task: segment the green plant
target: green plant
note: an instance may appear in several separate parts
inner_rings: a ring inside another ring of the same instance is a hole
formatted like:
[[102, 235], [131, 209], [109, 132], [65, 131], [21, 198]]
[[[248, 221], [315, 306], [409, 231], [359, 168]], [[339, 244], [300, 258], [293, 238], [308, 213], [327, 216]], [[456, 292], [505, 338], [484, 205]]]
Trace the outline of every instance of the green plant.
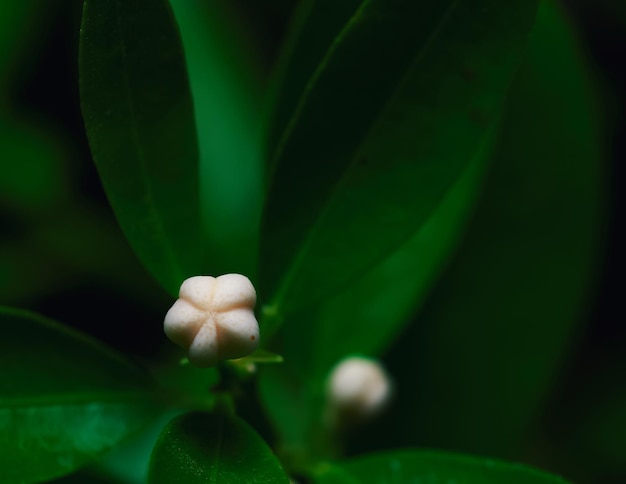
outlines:
[[[158, 298], [171, 305], [183, 280], [198, 275], [246, 274], [257, 288], [261, 349], [241, 359], [224, 361], [202, 370], [191, 367], [173, 347], [150, 369], [84, 335], [30, 312], [3, 307], [0, 350], [0, 482], [39, 482], [77, 471], [144, 428], [169, 420], [153, 446], [148, 482], [289, 482], [289, 476], [321, 483], [390, 482], [545, 483], [565, 481], [520, 464], [424, 449], [389, 451], [344, 459], [344, 451], [358, 427], [326, 418], [328, 373], [346, 355], [396, 360], [407, 374], [394, 374], [399, 404], [386, 419], [400, 446], [423, 440], [462, 450], [470, 440], [478, 453], [517, 446], [558, 370], [592, 271], [600, 231], [595, 223], [602, 206], [600, 151], [593, 101], [572, 34], [559, 8], [551, 1], [513, 0], [310, 0], [302, 3], [276, 72], [261, 140], [249, 118], [261, 111], [228, 94], [227, 83], [207, 87], [211, 72], [231, 72], [228, 61], [203, 48], [207, 36], [218, 36], [224, 52], [234, 40], [211, 20], [212, 30], [197, 22], [205, 6], [186, 0], [84, 0], [80, 41], [79, 66], [81, 107], [92, 156], [119, 226], [144, 266], [167, 292]], [[212, 89], [223, 94], [223, 108], [216, 110], [205, 98]], [[162, 332], [162, 320], [153, 323], [154, 332]]]

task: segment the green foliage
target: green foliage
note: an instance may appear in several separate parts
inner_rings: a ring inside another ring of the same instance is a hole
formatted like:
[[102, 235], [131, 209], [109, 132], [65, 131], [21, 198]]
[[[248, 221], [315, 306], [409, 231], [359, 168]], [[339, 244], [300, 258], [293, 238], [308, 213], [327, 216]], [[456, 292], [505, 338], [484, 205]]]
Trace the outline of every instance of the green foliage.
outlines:
[[159, 412], [160, 404], [149, 375], [136, 365], [93, 340], [33, 314], [8, 308], [0, 308], [0, 317], [3, 335], [0, 342], [0, 481], [4, 483], [36, 482], [72, 472], [116, 445], [129, 435], [137, 431]]
[[240, 418], [200, 413], [192, 413], [175, 418], [164, 429], [153, 451], [148, 482], [152, 484], [177, 482], [196, 483], [240, 483], [261, 484], [288, 483], [289, 481], [273, 453], [258, 435]]
[[[597, 267], [597, 252], [602, 239], [603, 188], [604, 174], [592, 98], [586, 80], [586, 68], [560, 11], [549, 2], [542, 5], [526, 59], [513, 87], [490, 174], [474, 220], [460, 250], [412, 330], [394, 352], [413, 355], [412, 367], [403, 372], [399, 385], [421, 389], [400, 403], [399, 414], [411, 416], [391, 424], [396, 439], [412, 444], [419, 432], [421, 444], [439, 445], [502, 457], [515, 455], [536, 414], [558, 374], [578, 330]], [[399, 356], [398, 367], [405, 365]]]
[[[363, 2], [337, 34], [305, 87], [279, 139], [270, 161], [271, 179], [261, 244], [261, 293], [280, 315], [310, 306], [340, 290], [409, 239], [428, 218], [473, 157], [490, 126], [498, 119], [504, 95], [520, 60], [521, 52], [533, 21], [536, 1], [497, 2], [388, 1]], [[299, 63], [299, 52], [292, 52], [292, 63]], [[323, 17], [315, 31], [325, 30]]]
[[82, 110], [92, 154], [109, 199], [122, 228], [141, 260], [171, 295], [176, 295], [182, 280], [198, 272], [202, 246], [198, 188], [198, 156], [193, 107], [181, 43], [172, 12], [166, 0], [128, 2], [120, 0], [105, 2], [86, 0], [84, 5], [80, 44], [80, 89]]
[[[566, 484], [566, 480], [521, 465], [459, 455], [417, 450], [403, 450], [365, 456], [353, 459], [341, 465], [346, 475], [340, 476], [339, 472], [333, 470], [327, 471], [322, 469], [315, 482], [322, 484], [360, 483], [377, 484], [398, 484], [412, 482], [427, 482], [431, 484], [444, 484], [452, 482], [460, 482], [464, 484], [494, 484], [498, 483], [521, 484]], [[350, 476], [356, 480], [350, 481]]]

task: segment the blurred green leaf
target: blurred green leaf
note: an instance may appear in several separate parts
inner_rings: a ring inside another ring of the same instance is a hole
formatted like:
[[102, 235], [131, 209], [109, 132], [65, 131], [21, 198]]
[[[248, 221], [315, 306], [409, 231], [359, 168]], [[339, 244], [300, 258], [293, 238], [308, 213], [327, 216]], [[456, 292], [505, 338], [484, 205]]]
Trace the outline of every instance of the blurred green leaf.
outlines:
[[[340, 466], [364, 484], [398, 484], [412, 482], [427, 482], [431, 484], [447, 484], [453, 482], [469, 484], [567, 484], [563, 479], [526, 466], [489, 459], [430, 451], [414, 450], [401, 450], [359, 457], [348, 461]], [[342, 481], [328, 480], [322, 477], [314, 481], [320, 484]]]
[[493, 167], [475, 217], [463, 245], [414, 326], [389, 353], [390, 363], [397, 373], [399, 393], [398, 406], [382, 426], [390, 444], [438, 446], [505, 457], [515, 454], [556, 377], [590, 301], [604, 230], [604, 169], [598, 134], [598, 119], [584, 64], [572, 32], [555, 3], [542, 3], [527, 59], [513, 87]]
[[390, 344], [425, 298], [433, 279], [460, 237], [459, 233], [471, 211], [490, 155], [493, 139], [488, 137], [488, 141], [430, 218], [402, 248], [380, 263], [346, 290], [313, 309], [295, 314], [282, 328], [282, 349], [289, 367], [262, 372], [259, 382], [260, 394], [265, 408], [276, 429], [285, 453], [298, 455], [306, 445], [310, 443], [322, 422], [324, 387], [328, 373], [337, 361], [349, 354], [378, 355]]
[[31, 62], [31, 56], [26, 55], [25, 49], [41, 38], [43, 30], [40, 21], [46, 17], [51, 6], [45, 3], [36, 2], [32, 0], [11, 0], [0, 2], [0, 73], [0, 103], [5, 102], [6, 91], [10, 82], [14, 80], [15, 69], [19, 63], [23, 64]]
[[282, 365], [261, 368], [258, 380], [258, 396], [263, 409], [272, 425], [278, 441], [277, 453], [281, 456], [281, 460], [289, 463], [289, 467], [299, 469], [306, 468], [310, 463], [311, 456], [317, 449], [313, 448], [315, 431], [320, 422], [323, 405], [321, 390], [314, 384], [308, 380], [306, 375], [299, 371], [287, 362]]
[[37, 126], [21, 124], [7, 118], [0, 118], [0, 158], [3, 162], [0, 168], [0, 203], [21, 215], [30, 216], [58, 208], [59, 203], [66, 200], [69, 191], [69, 187], [66, 162], [61, 144], [50, 135]]
[[205, 413], [189, 413], [173, 420], [165, 427], [154, 448], [151, 461], [148, 482], [152, 484], [177, 482], [194, 483], [231, 483], [260, 484], [288, 483], [289, 481], [273, 453], [258, 435], [242, 420], [236, 417], [218, 416]]
[[259, 124], [263, 76], [253, 42], [227, 0], [172, 0], [172, 5], [180, 26], [194, 100], [200, 152], [200, 194], [203, 220], [211, 257], [208, 263], [212, 274], [239, 272], [252, 277], [256, 268], [259, 222], [262, 203], [262, 156]]
[[0, 244], [0, 299], [4, 304], [19, 305], [28, 305], [66, 289], [84, 283], [86, 277], [91, 280], [96, 279], [104, 282], [130, 299], [139, 300], [148, 307], [154, 307], [156, 302], [163, 303], [157, 282], [141, 269], [141, 265], [128, 246], [114, 220], [102, 208], [84, 203], [61, 209], [52, 217], [43, 217], [23, 235]]
[[582, 365], [569, 380], [565, 390], [560, 392], [557, 404], [551, 405], [542, 419], [545, 424], [538, 429], [544, 442], [549, 438], [547, 449], [553, 459], [558, 459], [569, 475], [576, 476], [578, 482], [622, 482], [626, 474], [626, 449], [624, 445], [624, 436], [626, 432], [626, 383], [623, 376], [626, 372], [626, 361], [623, 350], [623, 342], [614, 338], [611, 343], [598, 346], [587, 358], [578, 360]]
[[155, 418], [161, 407], [149, 375], [126, 359], [94, 341], [42, 317], [26, 312], [9, 308], [0, 308], [0, 320], [3, 336], [0, 340], [0, 480], [4, 483], [41, 481], [72, 472], [111, 448]]
[[[433, 282], [458, 242], [480, 191], [487, 163], [492, 153], [493, 137], [487, 137], [484, 144], [464, 172], [433, 211], [430, 217], [406, 243], [356, 281], [345, 290], [311, 309], [295, 315], [288, 320], [283, 328], [284, 349], [287, 360], [292, 364], [298, 365], [306, 375], [307, 380], [322, 383], [331, 367], [347, 354], [354, 353], [377, 356], [390, 344], [401, 329], [408, 323], [415, 312], [425, 299]], [[307, 329], [308, 338], [302, 338], [303, 327]]]
[[272, 99], [274, 105], [265, 148], [270, 155], [275, 149], [281, 135], [285, 130], [292, 114], [296, 109], [300, 98], [309, 81], [339, 32], [355, 13], [363, 0], [346, 0], [339, 2], [312, 0], [305, 0], [299, 4], [296, 10], [276, 68], [274, 73]]
[[[376, 1], [363, 2], [333, 42], [305, 88], [278, 143], [272, 162], [273, 173], [266, 210], [261, 249], [261, 294], [280, 315], [309, 306], [343, 288], [404, 243], [424, 223], [475, 154], [492, 122], [499, 117], [502, 102], [518, 62], [534, 17], [536, 2], [524, 0], [503, 3], [494, 0], [430, 2]], [[298, 62], [299, 52], [293, 52], [293, 62]], [[272, 321], [265, 330], [272, 333]]]
[[82, 111], [92, 154], [109, 199], [124, 232], [143, 263], [172, 295], [176, 295], [183, 279], [202, 272], [202, 244], [198, 189], [198, 156], [193, 107], [181, 43], [173, 14], [166, 0], [104, 1], [85, 0], [81, 32], [79, 69]]

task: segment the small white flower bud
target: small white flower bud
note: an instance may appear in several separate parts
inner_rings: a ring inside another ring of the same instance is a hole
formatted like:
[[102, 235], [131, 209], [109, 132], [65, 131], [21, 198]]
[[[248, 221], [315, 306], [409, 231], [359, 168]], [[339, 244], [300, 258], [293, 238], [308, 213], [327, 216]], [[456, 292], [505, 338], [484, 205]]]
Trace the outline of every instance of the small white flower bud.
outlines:
[[165, 315], [164, 330], [169, 339], [189, 352], [189, 362], [200, 367], [211, 367], [221, 360], [240, 358], [249, 354], [257, 349], [259, 342], [259, 327], [253, 311], [256, 300], [256, 292], [248, 278], [239, 274], [226, 274], [216, 278], [209, 276], [195, 276], [184, 281], [180, 289], [179, 298]]
[[361, 357], [349, 357], [338, 363], [331, 372], [327, 384], [327, 393], [329, 408], [329, 418], [336, 420], [352, 421], [363, 420], [375, 415], [383, 409], [390, 399], [392, 391], [392, 387], [389, 377], [377, 361]]

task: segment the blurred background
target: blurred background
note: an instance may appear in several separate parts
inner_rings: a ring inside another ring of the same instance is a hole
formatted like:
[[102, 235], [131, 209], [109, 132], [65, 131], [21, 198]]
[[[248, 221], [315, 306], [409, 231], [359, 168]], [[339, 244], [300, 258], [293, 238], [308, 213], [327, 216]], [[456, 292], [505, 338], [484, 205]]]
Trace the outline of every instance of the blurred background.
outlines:
[[[124, 238], [108, 205], [89, 152], [80, 114], [77, 64], [81, 1], [69, 0], [62, 2], [7, 1], [0, 6], [0, 271], [0, 304], [31, 309], [94, 335], [114, 347], [149, 363], [155, 360], [167, 343], [159, 328], [171, 300], [142, 267]], [[580, 319], [580, 329], [568, 344], [563, 362], [536, 412], [509, 446], [500, 444], [506, 440], [495, 432], [479, 435], [453, 421], [447, 429], [406, 426], [400, 420], [414, 411], [436, 411], [426, 405], [412, 408], [412, 398], [398, 402], [399, 411], [362, 431], [350, 445], [350, 453], [407, 445], [431, 446], [525, 461], [565, 475], [576, 482], [626, 483], [626, 334], [623, 298], [624, 248], [624, 165], [626, 153], [626, 2], [619, 0], [570, 0], [565, 4], [587, 63], [603, 121], [602, 136], [606, 158], [606, 213], [598, 226], [607, 231], [598, 246], [592, 284], [582, 307], [572, 318]], [[235, 0], [225, 3], [207, 2], [207, 16], [219, 11], [243, 40], [234, 55], [244, 58], [255, 78], [249, 80], [258, 98], [253, 118], [261, 126], [266, 108], [263, 98], [296, 2], [291, 0]], [[410, 368], [401, 343], [387, 356], [387, 363], [400, 382], [410, 381], [404, 375]], [[490, 419], [494, 409], [472, 408], [477, 421]], [[413, 398], [429, 398], [416, 385]], [[435, 302], [445, 290], [445, 274], [442, 288], [435, 288]], [[464, 402], [456, 401], [446, 410], [454, 413]], [[423, 312], [433, 311], [428, 303]], [[502, 408], [505, 419], [510, 409]]]

